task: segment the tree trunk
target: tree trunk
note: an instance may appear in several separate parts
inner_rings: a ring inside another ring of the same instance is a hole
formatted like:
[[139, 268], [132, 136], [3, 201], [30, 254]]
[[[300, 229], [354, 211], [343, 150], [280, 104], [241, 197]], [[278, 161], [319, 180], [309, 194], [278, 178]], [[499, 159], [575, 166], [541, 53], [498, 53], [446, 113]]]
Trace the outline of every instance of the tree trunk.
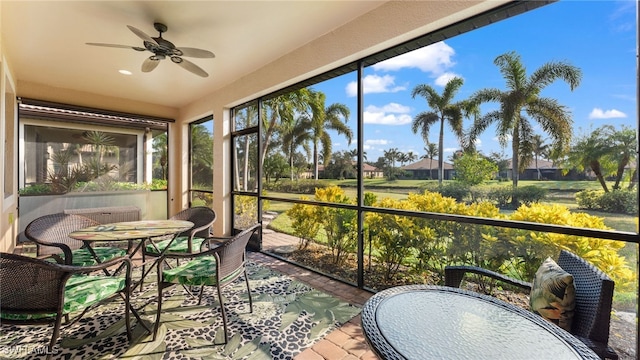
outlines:
[[516, 123], [516, 126], [513, 131], [512, 148], [512, 184], [513, 188], [511, 205], [515, 210], [519, 205], [519, 201], [516, 194], [515, 190], [517, 189], [519, 177], [519, 134]]
[[606, 182], [604, 178], [601, 170], [600, 163], [596, 160], [590, 162], [590, 166], [597, 178], [597, 179], [601, 185], [605, 192], [609, 192]]
[[445, 118], [441, 117], [440, 125], [439, 142], [439, 152], [438, 173], [438, 177], [439, 185], [443, 185], [442, 184], [444, 177], [444, 168], [443, 153], [444, 147], [443, 149], [444, 135], [444, 119]]
[[317, 182], [318, 178], [318, 155], [317, 140], [314, 140], [313, 150], [314, 156], [313, 154], [314, 170], [314, 178]]
[[614, 183], [613, 189], [616, 190], [620, 189], [620, 183], [622, 179], [624, 172], [625, 167], [626, 167], [629, 162], [629, 156], [624, 156], [618, 163], [617, 171], [615, 181], [615, 185]]
[[633, 173], [631, 177], [629, 187], [628, 185], [628, 190], [634, 190], [632, 189], [636, 186], [638, 179], [637, 168], [636, 168]]

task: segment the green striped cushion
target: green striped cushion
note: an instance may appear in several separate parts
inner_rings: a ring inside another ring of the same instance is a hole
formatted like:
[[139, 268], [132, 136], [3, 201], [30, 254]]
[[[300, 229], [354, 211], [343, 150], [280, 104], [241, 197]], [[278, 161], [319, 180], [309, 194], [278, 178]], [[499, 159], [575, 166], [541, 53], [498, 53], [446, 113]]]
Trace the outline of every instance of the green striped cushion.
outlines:
[[[165, 282], [173, 283], [192, 286], [211, 285], [216, 285], [216, 259], [212, 256], [203, 256], [171, 269], [167, 269], [163, 271], [163, 278]], [[226, 278], [227, 279], [233, 278], [244, 270], [240, 268]], [[225, 278], [221, 281], [224, 282]]]
[[[177, 253], [188, 253], [188, 236], [181, 236], [175, 239], [167, 251]], [[205, 239], [200, 237], [194, 237], [192, 241], [192, 252], [199, 252], [201, 246]], [[170, 239], [155, 242], [156, 247], [161, 251], [166, 248], [169, 243], [172, 240]], [[154, 246], [149, 244], [145, 247], [147, 253], [158, 253]]]
[[[97, 264], [94, 258], [88, 250], [84, 248], [80, 249], [72, 250], [72, 266], [89, 266]], [[122, 249], [113, 247], [97, 247], [93, 249], [100, 260], [101, 263], [112, 259], [118, 257], [126, 255], [127, 253], [126, 249]]]
[[[66, 283], [65, 289], [63, 313], [66, 314], [72, 313], [83, 309], [109, 297], [125, 288], [126, 282], [124, 277], [114, 277], [83, 275], [73, 275]], [[2, 312], [0, 317], [9, 320], [31, 320], [47, 318], [55, 318], [56, 313], [46, 314], [15, 314]]]

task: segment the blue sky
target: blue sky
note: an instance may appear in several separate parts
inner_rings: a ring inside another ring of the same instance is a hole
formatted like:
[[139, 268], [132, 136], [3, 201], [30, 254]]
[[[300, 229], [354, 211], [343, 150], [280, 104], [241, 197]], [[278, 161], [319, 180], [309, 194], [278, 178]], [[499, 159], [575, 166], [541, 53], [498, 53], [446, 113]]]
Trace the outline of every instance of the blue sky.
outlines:
[[[411, 133], [411, 121], [415, 115], [428, 109], [424, 98], [411, 99], [411, 92], [416, 85], [429, 84], [441, 93], [448, 79], [457, 75], [465, 80], [455, 100], [463, 100], [477, 90], [488, 87], [506, 89], [505, 81], [493, 61], [496, 56], [514, 50], [520, 55], [529, 75], [544, 63], [551, 61], [566, 61], [580, 68], [583, 74], [581, 85], [572, 92], [566, 83], [559, 81], [544, 89], [541, 96], [554, 98], [571, 110], [574, 123], [574, 137], [606, 124], [637, 128], [636, 87], [636, 52], [637, 44], [636, 1], [582, 1], [564, 0], [517, 16], [377, 64], [365, 70], [365, 128], [364, 137], [367, 160], [374, 161], [387, 149], [396, 148], [403, 152], [411, 151], [420, 156], [424, 154], [424, 141], [420, 135]], [[356, 131], [355, 73], [312, 86], [327, 94], [327, 104], [340, 103], [347, 105], [353, 112], [348, 124]], [[494, 129], [490, 128], [481, 137], [477, 146], [483, 153], [500, 152], [510, 157], [510, 148], [502, 149], [497, 142]], [[459, 146], [449, 127], [445, 125], [445, 161]], [[333, 151], [355, 149], [354, 142], [349, 147], [344, 137], [333, 134]], [[439, 127], [435, 126], [430, 131], [430, 141], [437, 143]], [[492, 110], [496, 105], [484, 105], [483, 111]], [[465, 129], [471, 124], [471, 120], [465, 120]]]

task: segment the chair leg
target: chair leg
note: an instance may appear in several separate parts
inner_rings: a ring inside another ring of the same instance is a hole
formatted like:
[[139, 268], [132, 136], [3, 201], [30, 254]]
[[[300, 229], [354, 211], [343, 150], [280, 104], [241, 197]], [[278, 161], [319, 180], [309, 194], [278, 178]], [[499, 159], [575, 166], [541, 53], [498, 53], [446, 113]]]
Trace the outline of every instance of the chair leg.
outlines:
[[47, 359], [50, 359], [53, 354], [53, 349], [56, 342], [58, 338], [60, 333], [60, 329], [62, 321], [63, 316], [60, 312], [56, 318], [56, 319], [53, 332], [48, 348]]
[[142, 275], [139, 284], [139, 291], [141, 292], [143, 291], [144, 283], [144, 277], [146, 265], [145, 249], [144, 248], [145, 243], [143, 241], [143, 245], [141, 249], [140, 248], [142, 260]]
[[226, 344], [228, 340], [227, 329], [227, 321], [225, 307], [223, 302], [223, 298], [221, 293], [221, 289], [218, 283], [217, 288], [218, 296], [221, 309], [222, 317], [223, 321], [224, 339], [224, 344]]
[[204, 288], [204, 286], [203, 284], [200, 288], [199, 294], [198, 297], [198, 305], [201, 305], [201, 303], [204, 291], [203, 292]]
[[161, 318], [162, 304], [162, 299], [163, 285], [161, 281], [161, 274], [159, 271], [158, 278], [158, 291], [157, 308], [156, 321], [155, 321], [153, 334], [152, 341], [155, 341], [159, 327]]
[[246, 267], [244, 270], [244, 276], [247, 288], [248, 295], [250, 308], [250, 313], [253, 313], [253, 309], [252, 300], [251, 291], [247, 274]]
[[131, 323], [130, 318], [130, 283], [127, 287], [125, 295], [125, 321], [127, 332], [127, 338], [129, 343], [131, 343], [132, 339]]

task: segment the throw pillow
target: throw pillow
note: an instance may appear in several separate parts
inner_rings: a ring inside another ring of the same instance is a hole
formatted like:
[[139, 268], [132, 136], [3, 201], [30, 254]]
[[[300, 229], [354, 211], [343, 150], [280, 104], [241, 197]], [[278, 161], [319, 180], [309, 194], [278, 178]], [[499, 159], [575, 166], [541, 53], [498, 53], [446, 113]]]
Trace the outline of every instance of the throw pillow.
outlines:
[[565, 330], [570, 332], [575, 306], [575, 288], [572, 275], [564, 271], [561, 267], [557, 265], [553, 259], [547, 258], [542, 264], [537, 271], [534, 279], [530, 296], [530, 307], [533, 312], [538, 314], [559, 326]]

